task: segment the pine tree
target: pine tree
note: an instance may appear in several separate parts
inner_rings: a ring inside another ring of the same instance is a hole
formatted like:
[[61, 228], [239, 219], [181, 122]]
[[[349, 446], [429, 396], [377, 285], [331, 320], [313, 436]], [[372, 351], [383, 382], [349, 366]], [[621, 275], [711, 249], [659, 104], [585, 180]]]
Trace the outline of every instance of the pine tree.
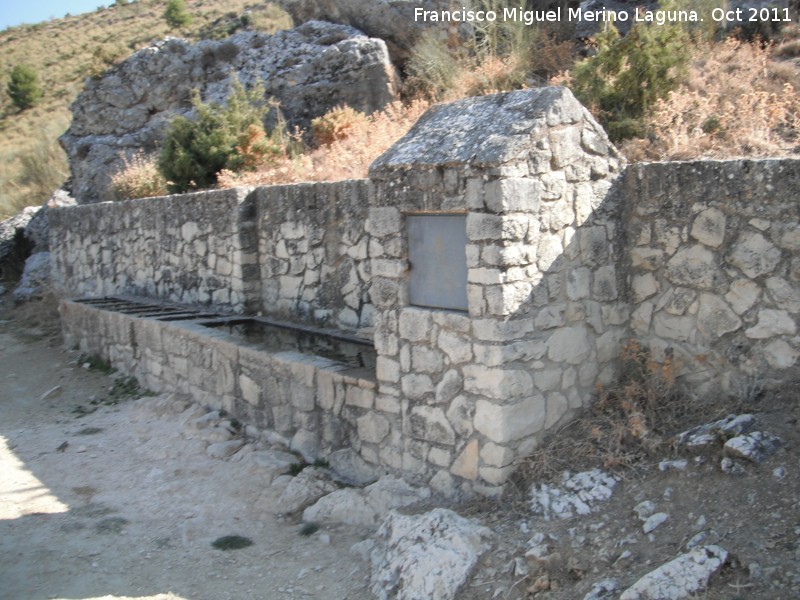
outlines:
[[14, 105], [22, 111], [33, 106], [42, 97], [43, 93], [37, 82], [37, 74], [32, 68], [25, 65], [16, 65], [12, 71], [7, 88], [7, 92]]
[[184, 27], [189, 25], [191, 21], [191, 16], [188, 12], [184, 0], [169, 0], [164, 14], [164, 18], [169, 26], [174, 29]]

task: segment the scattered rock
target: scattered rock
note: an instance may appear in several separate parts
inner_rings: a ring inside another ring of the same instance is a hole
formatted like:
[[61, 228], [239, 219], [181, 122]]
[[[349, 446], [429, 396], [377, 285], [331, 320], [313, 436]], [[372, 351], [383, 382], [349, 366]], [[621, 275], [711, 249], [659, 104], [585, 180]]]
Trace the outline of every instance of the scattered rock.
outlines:
[[385, 476], [379, 480], [363, 489], [347, 488], [335, 491], [324, 497], [304, 511], [303, 516], [304, 521], [345, 523], [346, 524], [371, 527], [377, 526], [390, 510], [414, 504], [430, 497], [430, 490], [426, 488], [417, 488], [394, 476]]
[[647, 500], [639, 503], [633, 509], [637, 516], [641, 521], [646, 521], [648, 517], [655, 513], [656, 509], [655, 504], [651, 501]]
[[729, 475], [742, 475], [746, 472], [743, 466], [736, 461], [728, 457], [724, 457], [720, 463], [720, 467], [723, 472]]
[[643, 525], [643, 531], [646, 535], [650, 533], [659, 527], [669, 519], [669, 515], [663, 512], [659, 512], [652, 515], [646, 519]]
[[755, 425], [755, 417], [750, 414], [735, 415], [731, 414], [720, 420], [693, 428], [678, 434], [675, 439], [679, 445], [684, 445], [691, 449], [698, 449], [748, 431]]
[[372, 467], [352, 449], [348, 448], [332, 452], [326, 457], [331, 468], [344, 482], [354, 485], [365, 485], [374, 482], [377, 478]]
[[195, 428], [201, 430], [212, 426], [216, 426], [220, 422], [221, 418], [219, 411], [213, 410], [215, 411], [210, 411], [195, 420], [193, 424]]
[[584, 596], [583, 600], [610, 600], [619, 589], [620, 585], [618, 580], [614, 579], [605, 579], [598, 582], [594, 583], [589, 592]]
[[214, 443], [209, 445], [206, 450], [206, 454], [211, 458], [222, 459], [230, 457], [238, 451], [244, 444], [243, 440], [239, 439], [232, 440]]
[[617, 481], [614, 477], [597, 469], [571, 475], [569, 471], [565, 471], [562, 477], [561, 488], [545, 484], [532, 486], [530, 506], [533, 513], [542, 515], [547, 519], [556, 518], [563, 519], [572, 517], [576, 515], [586, 515], [591, 512], [593, 504], [607, 500], [611, 497]]
[[72, 106], [73, 119], [69, 129], [60, 139], [68, 156], [72, 178], [72, 191], [79, 203], [95, 202], [106, 199], [110, 176], [122, 167], [124, 157], [138, 151], [151, 152], [156, 151], [173, 116], [191, 114], [190, 91], [196, 88], [204, 101], [224, 102], [228, 95], [233, 72], [248, 89], [260, 81], [265, 86], [265, 97], [277, 99], [290, 128], [310, 129], [310, 120], [341, 104], [369, 114], [396, 99], [396, 75], [383, 40], [369, 38], [353, 27], [313, 21], [294, 29], [270, 35], [253, 31], [243, 32], [219, 41], [206, 40], [193, 44], [181, 39], [169, 38], [139, 51], [98, 78], [89, 80]]
[[39, 400], [42, 401], [55, 398], [61, 394], [63, 390], [61, 386], [57, 385], [47, 391], [40, 396]]
[[293, 466], [301, 463], [301, 461], [296, 455], [286, 452], [274, 450], [256, 450], [246, 456], [244, 460], [248, 461], [252, 465], [254, 470], [258, 472], [261, 477], [267, 477], [269, 481], [273, 481], [279, 477], [290, 472]]
[[676, 471], [683, 471], [687, 468], [688, 464], [688, 460], [684, 459], [680, 459], [678, 460], [664, 460], [659, 463], [659, 469], [661, 472]]
[[771, 434], [757, 431], [743, 435], [739, 435], [730, 439], [724, 444], [723, 451], [727, 456], [744, 459], [756, 463], [760, 463], [779, 449], [782, 444], [782, 440], [778, 437]]
[[423, 515], [406, 516], [395, 512], [390, 513], [379, 529], [371, 559], [372, 566], [371, 579], [372, 592], [379, 599], [415, 600], [420, 599], [452, 600], [465, 583], [480, 557], [490, 549], [491, 531], [447, 509], [438, 508]]
[[[291, 480], [276, 504], [276, 511], [285, 514], [295, 513], [311, 505], [324, 496], [340, 489], [332, 479], [328, 470], [318, 467], [307, 467]], [[308, 518], [304, 517], [305, 522], [315, 522], [319, 519]]]
[[785, 478], [787, 474], [787, 470], [783, 467], [778, 467], [773, 470], [773, 477], [777, 480], [779, 481], [784, 479]]
[[641, 578], [620, 596], [620, 600], [681, 600], [705, 588], [711, 576], [719, 570], [727, 560], [728, 552], [719, 546], [712, 545], [697, 548], [676, 558], [652, 571]]

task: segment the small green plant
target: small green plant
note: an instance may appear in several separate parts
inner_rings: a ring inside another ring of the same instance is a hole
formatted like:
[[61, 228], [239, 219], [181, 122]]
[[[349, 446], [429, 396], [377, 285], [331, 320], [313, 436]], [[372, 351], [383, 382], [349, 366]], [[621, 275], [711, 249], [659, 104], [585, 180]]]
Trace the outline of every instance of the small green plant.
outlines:
[[[169, 183], [169, 191], [181, 193], [190, 189], [207, 188], [216, 183], [218, 173], [224, 169], [236, 172], [253, 169], [256, 165], [269, 158], [283, 156], [288, 146], [284, 131], [284, 124], [275, 102], [265, 103], [263, 87], [256, 86], [248, 92], [237, 79], [233, 77], [230, 94], [225, 105], [214, 103], [203, 103], [195, 92], [193, 100], [196, 115], [194, 119], [179, 117], [173, 120], [164, 142], [158, 161], [159, 170]], [[268, 136], [264, 130], [262, 121], [271, 107], [278, 113], [278, 124]]]
[[116, 372], [116, 369], [112, 367], [109, 363], [97, 355], [81, 355], [78, 359], [78, 363], [86, 369], [98, 371], [105, 374], [111, 374]]
[[451, 50], [435, 29], [431, 28], [424, 31], [412, 49], [410, 58], [406, 65], [406, 90], [409, 95], [435, 99], [442, 97], [445, 93], [454, 88], [460, 68], [460, 64], [455, 52]]
[[164, 17], [167, 23], [171, 28], [176, 29], [188, 26], [192, 22], [192, 17], [188, 12], [184, 0], [168, 0], [166, 10], [165, 8]]
[[13, 104], [20, 110], [25, 110], [35, 105], [41, 98], [43, 94], [37, 80], [38, 78], [36, 73], [30, 66], [19, 64], [12, 69], [9, 82], [7, 86], [7, 92]]
[[224, 551], [246, 548], [254, 544], [254, 542], [249, 538], [237, 535], [226, 535], [228, 536], [223, 536], [213, 541], [211, 545], [216, 549]]
[[574, 91], [579, 100], [593, 109], [614, 141], [643, 136], [645, 132], [644, 117], [659, 99], [663, 99], [685, 79], [691, 54], [691, 39], [686, 29], [677, 24], [653, 25], [636, 24], [625, 37], [621, 37], [614, 26], [608, 26], [597, 38], [597, 54], [577, 64], [572, 74]]
[[78, 431], [77, 431], [75, 435], [83, 436], [92, 435], [102, 432], [103, 430], [102, 428], [94, 427], [86, 427]]

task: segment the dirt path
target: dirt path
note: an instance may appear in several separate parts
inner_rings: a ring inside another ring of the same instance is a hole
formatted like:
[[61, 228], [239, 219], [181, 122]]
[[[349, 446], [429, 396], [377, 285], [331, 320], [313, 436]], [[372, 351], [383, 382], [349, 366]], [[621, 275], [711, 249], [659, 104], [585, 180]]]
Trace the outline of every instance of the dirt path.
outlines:
[[[187, 414], [173, 414], [152, 398], [126, 400], [107, 406], [114, 377], [79, 365], [77, 353], [61, 350], [57, 335], [23, 328], [19, 322], [6, 320], [0, 323], [0, 598], [12, 600], [56, 598], [110, 598], [259, 599], [292, 598], [359, 599], [371, 597], [366, 588], [369, 569], [365, 562], [348, 548], [363, 537], [350, 529], [328, 528], [306, 537], [300, 535], [298, 524], [283, 521], [270, 512], [280, 488], [272, 485], [252, 460], [214, 460], [204, 453], [205, 444], [184, 423]], [[255, 542], [250, 547], [228, 551], [215, 550], [210, 543], [224, 535], [243, 535]]]

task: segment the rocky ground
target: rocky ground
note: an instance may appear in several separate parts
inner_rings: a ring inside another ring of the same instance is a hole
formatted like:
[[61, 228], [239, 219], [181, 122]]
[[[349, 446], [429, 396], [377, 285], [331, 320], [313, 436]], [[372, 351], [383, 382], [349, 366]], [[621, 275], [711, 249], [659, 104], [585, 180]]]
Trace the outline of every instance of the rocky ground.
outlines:
[[[800, 492], [798, 451], [800, 407], [798, 385], [717, 406], [706, 421], [715, 422], [727, 412], [753, 415], [698, 431], [629, 469], [607, 472], [592, 470], [593, 462], [575, 463], [571, 476], [521, 482], [505, 499], [446, 506], [428, 493], [388, 477], [362, 490], [336, 482], [322, 464], [301, 469], [297, 458], [270, 442], [271, 437], [180, 397], [143, 395], [133, 382], [105, 370], [99, 362], [62, 348], [56, 322], [46, 304], [27, 305], [0, 313], [0, 598], [188, 598], [194, 599], [301, 598], [572, 598], [797, 598], [800, 594]], [[236, 546], [238, 541], [252, 545], [221, 550], [213, 545]], [[678, 423], [677, 431], [702, 423]]]

